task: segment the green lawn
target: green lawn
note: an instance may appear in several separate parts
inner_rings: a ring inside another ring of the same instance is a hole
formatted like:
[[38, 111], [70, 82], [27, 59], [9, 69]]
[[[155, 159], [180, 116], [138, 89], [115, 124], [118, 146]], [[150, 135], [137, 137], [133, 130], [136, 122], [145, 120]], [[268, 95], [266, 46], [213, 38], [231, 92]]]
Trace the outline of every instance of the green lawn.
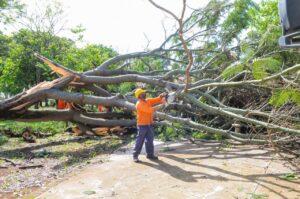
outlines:
[[66, 123], [64, 122], [51, 121], [47, 122], [26, 122], [6, 121], [0, 121], [0, 131], [2, 131], [6, 129], [10, 129], [11, 131], [16, 133], [20, 133], [26, 128], [30, 128], [34, 131], [38, 131], [44, 133], [51, 134], [55, 134], [61, 132], [63, 132], [66, 127]]

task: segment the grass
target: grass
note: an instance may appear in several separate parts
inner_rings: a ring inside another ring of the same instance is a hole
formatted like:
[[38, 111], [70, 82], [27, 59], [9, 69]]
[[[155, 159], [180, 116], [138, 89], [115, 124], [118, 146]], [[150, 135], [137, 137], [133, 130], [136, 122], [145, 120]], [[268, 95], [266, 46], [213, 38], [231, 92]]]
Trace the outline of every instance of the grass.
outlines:
[[267, 199], [268, 197], [268, 195], [266, 194], [262, 194], [248, 193], [250, 195], [251, 199]]
[[51, 146], [52, 147], [47, 147], [47, 151], [49, 151], [48, 159], [49, 158], [53, 158], [58, 159], [63, 162], [59, 165], [66, 170], [69, 166], [76, 165], [80, 163], [89, 161], [90, 160], [96, 156], [100, 154], [108, 154], [112, 152], [123, 144], [124, 144], [123, 140], [117, 138], [105, 139], [97, 138], [95, 139], [78, 141], [76, 142], [68, 142], [61, 145]]
[[296, 174], [294, 173], [290, 173], [285, 175], [280, 176], [280, 178], [285, 180], [290, 181], [297, 180], [298, 178]]
[[[67, 167], [74, 164], [91, 159], [99, 154], [110, 152], [121, 145], [123, 141], [119, 138], [113, 136], [111, 139], [103, 140], [99, 137], [75, 141], [62, 142], [61, 144], [58, 140], [63, 140], [71, 138], [75, 136], [65, 133], [63, 133], [65, 129], [65, 122], [35, 122], [31, 123], [10, 121], [0, 121], [0, 155], [4, 156], [10, 159], [17, 160], [22, 160], [27, 158], [32, 154], [31, 150], [35, 150], [35, 146], [41, 146], [36, 148], [41, 151], [35, 152], [35, 158], [53, 158], [62, 161], [62, 165]], [[34, 132], [38, 132], [49, 135], [49, 136], [36, 139], [36, 143], [31, 144], [23, 141], [23, 137], [8, 137], [2, 132], [9, 129], [16, 135], [20, 135], [25, 128], [31, 128]], [[21, 149], [30, 147], [29, 151]], [[48, 143], [54, 143], [49, 145]]]
[[0, 146], [8, 142], [8, 137], [4, 135], [0, 135]]
[[50, 121], [48, 122], [32, 122], [30, 123], [26, 122], [6, 121], [0, 121], [0, 131], [7, 130], [9, 129], [13, 132], [17, 134], [21, 133], [23, 132], [25, 128], [30, 128], [35, 132], [40, 132], [54, 135], [54, 134], [58, 133], [63, 132], [66, 127], [65, 122]]

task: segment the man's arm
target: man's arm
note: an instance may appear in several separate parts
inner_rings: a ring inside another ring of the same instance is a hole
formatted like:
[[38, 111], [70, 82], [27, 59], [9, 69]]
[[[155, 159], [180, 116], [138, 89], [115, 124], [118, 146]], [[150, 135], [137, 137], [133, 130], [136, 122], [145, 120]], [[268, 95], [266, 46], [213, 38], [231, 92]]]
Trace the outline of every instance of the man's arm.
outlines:
[[163, 96], [164, 97], [168, 94], [164, 93], [161, 93], [158, 97], [154, 98], [149, 98], [145, 100], [152, 106], [156, 104], [162, 103]]
[[154, 98], [147, 98], [146, 101], [152, 106], [156, 104], [157, 104], [161, 103], [162, 99], [159, 95], [158, 97]]

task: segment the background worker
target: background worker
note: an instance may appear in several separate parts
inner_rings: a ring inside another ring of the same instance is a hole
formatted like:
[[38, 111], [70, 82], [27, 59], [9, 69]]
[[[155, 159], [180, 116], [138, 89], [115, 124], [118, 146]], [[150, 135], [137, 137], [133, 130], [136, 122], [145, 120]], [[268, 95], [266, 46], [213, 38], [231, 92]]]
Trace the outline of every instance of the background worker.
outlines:
[[147, 155], [146, 157], [149, 159], [156, 160], [159, 158], [158, 157], [154, 155], [154, 146], [153, 142], [154, 138], [154, 133], [152, 125], [153, 123], [153, 114], [156, 110], [152, 107], [157, 104], [162, 103], [162, 99], [168, 94], [164, 93], [160, 94], [158, 97], [154, 98], [147, 98], [146, 100], [146, 91], [142, 89], [137, 89], [135, 92], [135, 97], [139, 100], [136, 104], [137, 122], [137, 128], [138, 132], [137, 134], [135, 146], [133, 150], [133, 158], [134, 162], [139, 162], [139, 161], [138, 157], [142, 149], [145, 140], [146, 153]]

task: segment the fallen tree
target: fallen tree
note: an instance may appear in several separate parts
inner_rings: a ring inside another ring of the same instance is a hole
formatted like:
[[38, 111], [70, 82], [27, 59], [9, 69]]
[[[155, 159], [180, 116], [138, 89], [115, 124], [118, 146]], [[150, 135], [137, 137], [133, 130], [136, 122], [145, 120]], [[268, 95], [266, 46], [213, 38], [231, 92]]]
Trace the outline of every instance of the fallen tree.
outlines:
[[[269, 105], [269, 99], [272, 95], [271, 90], [278, 90], [290, 87], [294, 90], [299, 89], [298, 76], [300, 65], [295, 65], [291, 67], [286, 66], [281, 70], [258, 79], [253, 79], [253, 72], [249, 71], [247, 67], [243, 67], [241, 71], [236, 70], [230, 78], [224, 78], [225, 71], [237, 66], [241, 62], [231, 58], [228, 54], [235, 50], [240, 53], [239, 46], [219, 46], [212, 50], [201, 48], [192, 49], [195, 41], [206, 38], [209, 30], [191, 31], [195, 24], [191, 19], [204, 13], [210, 13], [212, 8], [208, 7], [201, 10], [195, 10], [190, 17], [183, 21], [186, 2], [183, 0], [183, 10], [180, 17], [150, 1], [157, 7], [171, 14], [179, 22], [179, 28], [164, 41], [162, 45], [154, 50], [118, 55], [106, 61], [94, 69], [83, 72], [74, 71], [35, 52], [36, 58], [47, 65], [62, 77], [49, 82], [43, 82], [22, 93], [0, 102], [0, 119], [31, 122], [32, 121], [71, 121], [93, 132], [94, 127], [114, 127], [119, 126], [126, 127], [135, 126], [135, 100], [132, 93], [125, 94], [113, 93], [107, 89], [107, 85], [119, 85], [127, 82], [140, 83], [147, 86], [149, 91], [153, 90], [154, 94], [165, 91], [175, 93], [176, 97], [174, 102], [165, 107], [158, 107], [155, 116], [158, 120], [157, 125], [166, 125], [175, 124], [188, 129], [210, 133], [217, 133], [240, 142], [261, 144], [271, 142], [276, 144], [299, 141], [300, 130], [299, 126], [299, 109], [296, 104], [288, 103], [278, 109]], [[136, 71], [130, 69], [130, 64], [137, 60], [145, 61], [144, 58], [159, 59], [167, 62], [163, 70], [153, 70], [150, 65], [148, 71]], [[63, 100], [70, 103], [70, 108], [63, 110], [33, 110], [29, 108], [45, 99]], [[87, 105], [100, 105], [110, 107], [110, 111], [105, 113], [99, 113], [85, 109]], [[226, 66], [214, 67], [214, 63], [223, 56], [227, 57]], [[174, 70], [169, 68], [170, 63], [176, 63], [182, 66]], [[209, 56], [203, 61], [194, 62], [194, 59], [205, 55]], [[233, 5], [222, 4], [218, 9], [224, 9]], [[170, 44], [171, 39], [179, 37], [178, 41]], [[259, 58], [252, 58], [252, 64], [259, 61]], [[120, 67], [112, 69], [111, 65]], [[265, 59], [265, 53], [260, 57]], [[197, 20], [205, 20], [204, 17]], [[242, 131], [241, 127], [247, 129]]]

